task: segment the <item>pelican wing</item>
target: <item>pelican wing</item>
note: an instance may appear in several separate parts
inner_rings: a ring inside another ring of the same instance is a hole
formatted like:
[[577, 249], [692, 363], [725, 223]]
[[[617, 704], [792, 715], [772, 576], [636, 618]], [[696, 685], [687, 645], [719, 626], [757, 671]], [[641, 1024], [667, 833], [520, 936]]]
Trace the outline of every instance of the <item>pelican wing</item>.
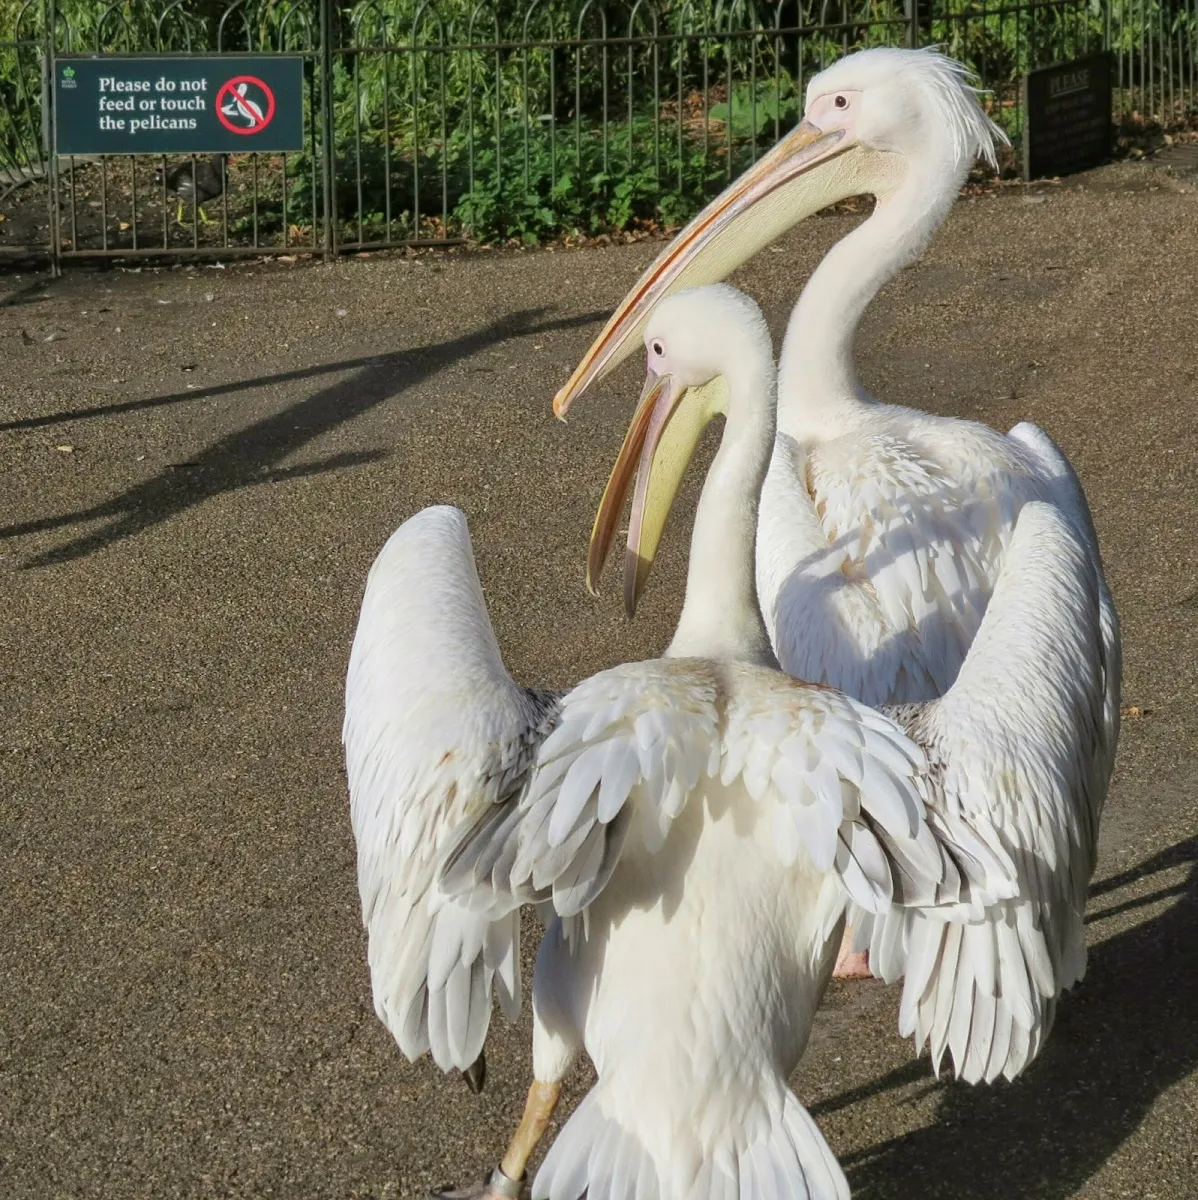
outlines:
[[965, 422], [926, 422], [921, 415], [898, 410], [886, 427], [808, 448], [780, 433], [762, 494], [757, 546], [757, 583], [771, 639], [783, 669], [799, 678], [828, 683], [871, 705], [932, 700], [948, 691], [980, 625], [997, 567], [1021, 504], [1044, 496], [1035, 461], [1013, 447], [999, 469], [994, 465], [1007, 440]]
[[719, 764], [720, 684], [705, 662], [663, 659], [614, 667], [584, 680], [562, 699], [559, 723], [539, 749], [535, 772], [526, 791], [471, 830], [464, 829], [446, 857], [441, 886], [452, 895], [489, 895], [496, 914], [518, 904], [551, 901], [560, 916], [574, 916], [591, 903], [611, 877], [632, 824], [651, 853], [660, 849], [672, 823], [701, 779], [712, 776]]
[[1060, 508], [1034, 501], [1022, 509], [995, 590], [973, 646], [952, 689], [941, 700], [889, 710], [926, 752], [930, 763], [930, 819], [994, 832], [1017, 869], [1019, 892], [1015, 898], [939, 909], [893, 909], [884, 917], [861, 922], [870, 929], [871, 970], [887, 980], [905, 975], [899, 1031], [915, 1038], [917, 1049], [928, 1043], [937, 1070], [947, 1048], [959, 1076], [969, 1081], [1016, 1075], [1033, 1059], [1051, 1028], [1057, 997], [1084, 974], [1083, 913], [1097, 848], [1098, 825], [1107, 779], [1103, 766], [1105, 659], [1096, 576], [1086, 539]]
[[832, 690], [801, 684], [775, 671], [700, 660], [665, 659], [616, 667], [586, 680], [561, 700], [560, 723], [541, 746], [530, 787], [459, 838], [446, 856], [442, 885], [452, 895], [494, 896], [493, 915], [514, 904], [551, 900], [557, 913], [566, 918], [582, 912], [606, 887], [629, 837], [636, 836], [650, 855], [660, 849], [681, 809], [705, 780], [718, 789], [740, 787], [759, 807], [766, 848], [788, 865], [799, 860], [840, 878], [845, 894], [870, 912], [888, 911], [891, 903], [956, 904], [973, 895], [990, 899], [1013, 894], [1013, 864], [976, 838], [965, 838], [965, 849], [936, 835], [927, 822], [923, 797], [928, 769], [925, 755], [892, 720]]
[[739, 776], [752, 798], [770, 806], [771, 847], [787, 863], [803, 855], [818, 869], [836, 874], [853, 905], [873, 914], [911, 907], [953, 910], [991, 902], [1014, 894], [1014, 866], [986, 821], [975, 830], [968, 822], [938, 819], [927, 807], [930, 767], [925, 753], [892, 718], [835, 690], [802, 683], [777, 673], [736, 667], [741, 677], [752, 673], [756, 687], [738, 687], [737, 703], [728, 717], [720, 779], [727, 785]]
[[470, 825], [524, 786], [539, 743], [551, 727], [556, 705], [552, 697], [518, 688], [504, 669], [479, 584], [464, 515], [453, 507], [434, 507], [418, 513], [394, 532], [371, 567], [349, 663], [343, 731], [363, 919], [368, 931], [370, 968], [376, 1010], [410, 1060], [429, 1050], [441, 1069], [469, 1067], [481, 1052], [490, 1018], [493, 982], [505, 1014], [514, 1018], [520, 1003], [518, 914], [509, 913], [494, 920], [439, 892], [434, 883], [438, 858], [458, 824]]
[[1120, 729], [1122, 656], [1120, 627], [1114, 603], [1105, 579], [1096, 531], [1082, 487], [1070, 463], [1048, 434], [1034, 424], [1025, 422], [1012, 427], [1008, 436], [1021, 443], [1035, 455], [1049, 481], [1054, 502], [1066, 513], [1083, 539], [1097, 577], [1103, 656], [1104, 705], [1100, 771], [1107, 780], [1112, 774]]

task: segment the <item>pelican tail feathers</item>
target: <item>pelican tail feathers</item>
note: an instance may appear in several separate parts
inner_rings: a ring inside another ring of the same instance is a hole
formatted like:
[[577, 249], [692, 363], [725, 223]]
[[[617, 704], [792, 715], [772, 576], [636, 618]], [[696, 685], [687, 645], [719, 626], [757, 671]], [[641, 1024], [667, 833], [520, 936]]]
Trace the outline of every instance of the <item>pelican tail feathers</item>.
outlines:
[[849, 1200], [849, 1189], [844, 1174], [812, 1118], [789, 1089], [780, 1087], [768, 1121], [754, 1139], [736, 1151], [728, 1150], [688, 1165], [656, 1158], [638, 1136], [634, 1122], [622, 1120], [608, 1084], [601, 1078], [569, 1119], [546, 1156], [532, 1187], [532, 1200], [644, 1200], [670, 1200], [687, 1195], [708, 1200]]

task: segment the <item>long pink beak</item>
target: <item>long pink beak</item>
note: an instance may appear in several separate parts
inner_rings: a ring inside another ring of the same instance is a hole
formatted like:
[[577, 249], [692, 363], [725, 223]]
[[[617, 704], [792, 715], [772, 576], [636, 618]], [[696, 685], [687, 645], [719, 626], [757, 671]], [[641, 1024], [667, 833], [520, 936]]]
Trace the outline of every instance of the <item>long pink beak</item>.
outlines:
[[[552, 402], [555, 415], [563, 419], [573, 401], [593, 382], [607, 373], [638, 347], [643, 328], [654, 306], [671, 292], [720, 280], [807, 215], [854, 192], [836, 172], [821, 180], [808, 178], [816, 166], [831, 161], [852, 147], [841, 130], [826, 133], [805, 120], [697, 215], [657, 258], [626, 297]], [[803, 196], [794, 194], [800, 180], [805, 184]]]

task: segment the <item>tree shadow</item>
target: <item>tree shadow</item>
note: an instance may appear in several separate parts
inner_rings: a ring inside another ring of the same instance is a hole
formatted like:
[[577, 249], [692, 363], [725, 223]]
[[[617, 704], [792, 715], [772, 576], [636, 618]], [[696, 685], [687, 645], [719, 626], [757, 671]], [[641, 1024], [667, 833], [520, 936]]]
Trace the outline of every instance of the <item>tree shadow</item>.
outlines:
[[[396, 356], [372, 356], [326, 363], [204, 387], [197, 387], [166, 395], [112, 403], [84, 408], [64, 410], [39, 416], [20, 418], [0, 423], [0, 432], [34, 429], [59, 424], [198, 401], [264, 387], [305, 380], [355, 369], [365, 369]], [[403, 354], [423, 353], [425, 351], [408, 351]]]
[[383, 450], [337, 455], [317, 462], [285, 467], [280, 464], [304, 445], [415, 386], [452, 364], [490, 345], [509, 339], [591, 324], [604, 314], [592, 313], [550, 321], [537, 321], [546, 309], [523, 310], [469, 334], [432, 345], [339, 364], [249, 380], [214, 388], [74, 413], [71, 419], [194, 399], [355, 367], [355, 373], [278, 412], [224, 437], [187, 462], [171, 464], [152, 478], [102, 503], [70, 513], [0, 527], [0, 537], [14, 537], [105, 519], [103, 527], [24, 561], [21, 569], [31, 569], [80, 558], [149, 529], [217, 495], [247, 487], [346, 468], [383, 457]]
[[[1160, 916], [1092, 947], [1085, 981], [1062, 1003], [1053, 1032], [1038, 1061], [1019, 1080], [988, 1086], [945, 1084], [935, 1124], [841, 1159], [857, 1199], [918, 1196], [934, 1200], [1003, 1200], [1016, 1195], [1058, 1200], [1074, 1196], [1136, 1130], [1163, 1092], [1198, 1069], [1198, 1009], [1192, 992], [1198, 975], [1198, 836], [1158, 854], [1134, 870], [1096, 885], [1092, 898], [1149, 875], [1190, 863], [1187, 881], [1089, 916], [1092, 924], [1134, 907], [1179, 894], [1181, 898]], [[865, 1088], [832, 1099], [813, 1111], [827, 1111], [918, 1079], [927, 1062], [910, 1063]]]

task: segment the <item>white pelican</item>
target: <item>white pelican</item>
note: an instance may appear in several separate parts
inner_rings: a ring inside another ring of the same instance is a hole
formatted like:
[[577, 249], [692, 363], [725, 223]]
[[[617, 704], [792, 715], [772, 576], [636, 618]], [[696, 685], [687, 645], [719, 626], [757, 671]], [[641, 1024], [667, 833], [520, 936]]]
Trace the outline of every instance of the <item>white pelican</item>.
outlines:
[[[920, 252], [944, 219], [976, 157], [994, 163], [993, 138], [1004, 136], [982, 110], [962, 66], [931, 50], [872, 49], [845, 57], [810, 80], [803, 122], [690, 223], [642, 276], [554, 401], [559, 416], [587, 386], [631, 352], [655, 305], [671, 291], [722, 278], [789, 227], [833, 201], [862, 193], [876, 196], [875, 211], [830, 251], [812, 275], [791, 315], [779, 362], [777, 442], [761, 499], [756, 566], [758, 590], [771, 641], [783, 669], [801, 679], [827, 683], [871, 705], [919, 702], [943, 695], [956, 677], [989, 603], [1022, 505], [1033, 498], [1057, 504], [1086, 538], [1102, 601], [1105, 726], [1101, 755], [1109, 778], [1118, 737], [1121, 666], [1118, 620], [1105, 582], [1090, 514], [1074, 471], [1049, 437], [1033, 424], [1019, 424], [1005, 436], [985, 426], [879, 403], [857, 379], [852, 349], [859, 318], [879, 288]], [[863, 958], [846, 956], [836, 973], [867, 974]], [[869, 930], [857, 929], [859, 947]]]
[[[394, 533], [372, 568], [348, 671], [345, 741], [376, 1008], [411, 1057], [442, 1009], [450, 1062], [472, 1062], [476, 994], [444, 1003], [441, 981], [461, 969], [473, 988], [504, 956], [488, 949], [495, 928], [503, 951], [518, 932], [510, 913], [522, 901], [552, 905], [534, 976], [534, 1080], [520, 1129], [488, 1182], [455, 1195], [518, 1196], [524, 1168], [552, 1113], [564, 1073], [584, 1047], [600, 1079], [561, 1131], [534, 1181], [533, 1200], [848, 1197], [847, 1183], [816, 1126], [787, 1086], [830, 972], [847, 897], [871, 913], [921, 913], [909, 926], [885, 919], [915, 946], [968, 945], [991, 966], [945, 952], [907, 968], [932, 1035], [998, 1073], [1011, 1043], [1035, 1036], [1036, 990], [1053, 987], [1051, 933], [1015, 915], [992, 928], [995, 907], [1031, 887], [1047, 906], [1083, 900], [1097, 813], [1070, 764], [1097, 740], [1097, 594], [1079, 534], [1049, 505], [1029, 504], [1019, 519], [1010, 558], [969, 660], [946, 698], [898, 714], [929, 748], [925, 753], [893, 720], [831, 689], [803, 684], [776, 671], [755, 601], [752, 532], [774, 436], [770, 344], [759, 312], [730, 288], [671, 297], [649, 324], [650, 376], [596, 521], [592, 566], [600, 565], [638, 463], [627, 567], [631, 592], [642, 586], [662, 524], [699, 430], [719, 411], [728, 421], [698, 505], [683, 616], [664, 658], [605, 670], [556, 700], [518, 688], [506, 674], [486, 614], [462, 514], [451, 508], [426, 509]], [[965, 920], [988, 931], [988, 945], [953, 934]], [[443, 914], [453, 913], [447, 951], [439, 950]], [[518, 996], [518, 976], [503, 980], [507, 997]]]

